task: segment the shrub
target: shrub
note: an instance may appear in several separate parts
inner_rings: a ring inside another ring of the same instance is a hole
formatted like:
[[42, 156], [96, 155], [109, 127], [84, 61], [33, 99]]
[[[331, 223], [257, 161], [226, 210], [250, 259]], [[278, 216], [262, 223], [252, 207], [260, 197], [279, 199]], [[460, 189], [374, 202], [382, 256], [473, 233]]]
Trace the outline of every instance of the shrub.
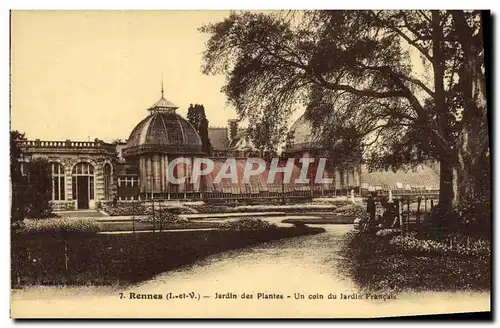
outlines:
[[245, 218], [235, 221], [230, 221], [221, 223], [220, 228], [227, 230], [256, 230], [273, 229], [278, 227], [276, 225], [260, 219], [249, 218]]
[[479, 236], [489, 236], [491, 232], [491, 206], [490, 199], [479, 198], [473, 200], [469, 199], [456, 206], [455, 211], [457, 217], [460, 224], [461, 231], [467, 231], [469, 234]]
[[18, 231], [22, 235], [42, 235], [62, 237], [66, 237], [70, 235], [82, 235], [95, 234], [101, 229], [98, 223], [91, 219], [75, 218], [51, 218], [49, 219], [42, 219], [38, 220], [28, 219], [23, 220]]
[[143, 203], [137, 202], [117, 202], [116, 206], [112, 203], [102, 203], [102, 209], [111, 216], [115, 216], [136, 215], [143, 215], [145, 211], [145, 207], [144, 207]]

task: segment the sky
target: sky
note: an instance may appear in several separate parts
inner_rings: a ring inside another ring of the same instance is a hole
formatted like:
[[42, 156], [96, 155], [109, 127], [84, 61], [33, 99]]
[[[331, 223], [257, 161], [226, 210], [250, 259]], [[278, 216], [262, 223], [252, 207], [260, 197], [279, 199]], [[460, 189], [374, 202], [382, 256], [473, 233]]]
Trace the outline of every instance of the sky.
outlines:
[[[228, 119], [237, 118], [235, 109], [227, 104], [225, 95], [220, 91], [225, 81], [224, 75], [208, 76], [201, 73], [202, 55], [209, 36], [198, 31], [203, 24], [222, 21], [230, 11], [193, 11], [13, 11], [11, 19], [11, 129], [25, 132], [28, 139], [57, 140], [92, 140], [96, 138], [110, 142], [116, 139], [126, 140], [135, 125], [148, 115], [147, 109], [161, 97], [162, 75], [166, 99], [179, 106], [177, 112], [185, 117], [190, 103], [203, 104], [211, 127], [226, 127]], [[413, 72], [418, 77], [425, 71], [416, 52], [412, 52]], [[300, 109], [289, 118], [291, 124], [304, 112]]]
[[134, 126], [148, 114], [147, 108], [161, 98], [162, 73], [166, 99], [179, 106], [177, 112], [185, 117], [189, 104], [199, 103], [204, 105], [211, 126], [227, 126], [227, 120], [237, 117], [235, 110], [226, 104], [225, 95], [219, 91], [224, 83], [225, 76], [207, 76], [201, 73], [202, 56], [208, 36], [199, 32], [198, 28], [206, 23], [219, 21], [228, 15], [229, 11], [13, 11], [11, 21], [11, 128], [24, 132], [29, 139], [56, 140], [91, 140], [98, 138], [102, 140], [127, 139]]

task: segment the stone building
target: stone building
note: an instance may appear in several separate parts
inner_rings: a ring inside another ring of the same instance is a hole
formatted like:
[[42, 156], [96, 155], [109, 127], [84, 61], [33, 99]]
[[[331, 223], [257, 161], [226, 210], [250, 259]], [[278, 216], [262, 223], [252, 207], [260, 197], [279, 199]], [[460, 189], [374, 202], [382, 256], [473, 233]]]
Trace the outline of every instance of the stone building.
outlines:
[[22, 144], [23, 154], [21, 166], [23, 171], [23, 163], [38, 158], [45, 158], [50, 162], [52, 175], [52, 197], [55, 210], [68, 210], [88, 208], [95, 208], [97, 201], [110, 200], [116, 196], [117, 190], [116, 175], [113, 169], [117, 166], [116, 146], [96, 139], [94, 141], [82, 142], [68, 140], [64, 141], [44, 141], [38, 140], [26, 141]]

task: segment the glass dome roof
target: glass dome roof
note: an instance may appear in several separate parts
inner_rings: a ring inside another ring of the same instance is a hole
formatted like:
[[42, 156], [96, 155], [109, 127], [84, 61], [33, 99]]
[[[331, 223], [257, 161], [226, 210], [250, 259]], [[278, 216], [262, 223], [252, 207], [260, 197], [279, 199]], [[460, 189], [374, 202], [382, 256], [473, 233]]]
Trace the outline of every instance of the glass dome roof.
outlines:
[[200, 137], [194, 127], [185, 119], [175, 112], [176, 106], [163, 97], [147, 110], [151, 113], [139, 123], [132, 131], [128, 139], [127, 144], [123, 151], [124, 157], [128, 157], [148, 153], [181, 154], [187, 155], [190, 154], [201, 154], [202, 144]]

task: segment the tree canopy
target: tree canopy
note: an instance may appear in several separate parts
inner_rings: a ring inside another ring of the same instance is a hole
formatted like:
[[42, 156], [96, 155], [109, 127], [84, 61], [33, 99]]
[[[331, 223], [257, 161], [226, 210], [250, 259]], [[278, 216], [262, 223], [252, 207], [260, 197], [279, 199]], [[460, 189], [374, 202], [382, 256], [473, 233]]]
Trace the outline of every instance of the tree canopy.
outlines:
[[187, 116], [188, 120], [193, 126], [196, 130], [200, 136], [202, 143], [202, 151], [208, 154], [212, 153], [212, 148], [210, 140], [208, 134], [209, 125], [209, 121], [207, 120], [205, 110], [203, 105], [195, 104], [193, 107], [193, 104], [190, 104]]
[[50, 203], [52, 187], [50, 165], [46, 159], [38, 158], [24, 164], [24, 171], [21, 168], [22, 149], [19, 144], [26, 139], [24, 134], [17, 131], [11, 131], [10, 136], [10, 172], [12, 193], [11, 210], [11, 222], [16, 223], [26, 218], [45, 218], [52, 215], [52, 208]]

